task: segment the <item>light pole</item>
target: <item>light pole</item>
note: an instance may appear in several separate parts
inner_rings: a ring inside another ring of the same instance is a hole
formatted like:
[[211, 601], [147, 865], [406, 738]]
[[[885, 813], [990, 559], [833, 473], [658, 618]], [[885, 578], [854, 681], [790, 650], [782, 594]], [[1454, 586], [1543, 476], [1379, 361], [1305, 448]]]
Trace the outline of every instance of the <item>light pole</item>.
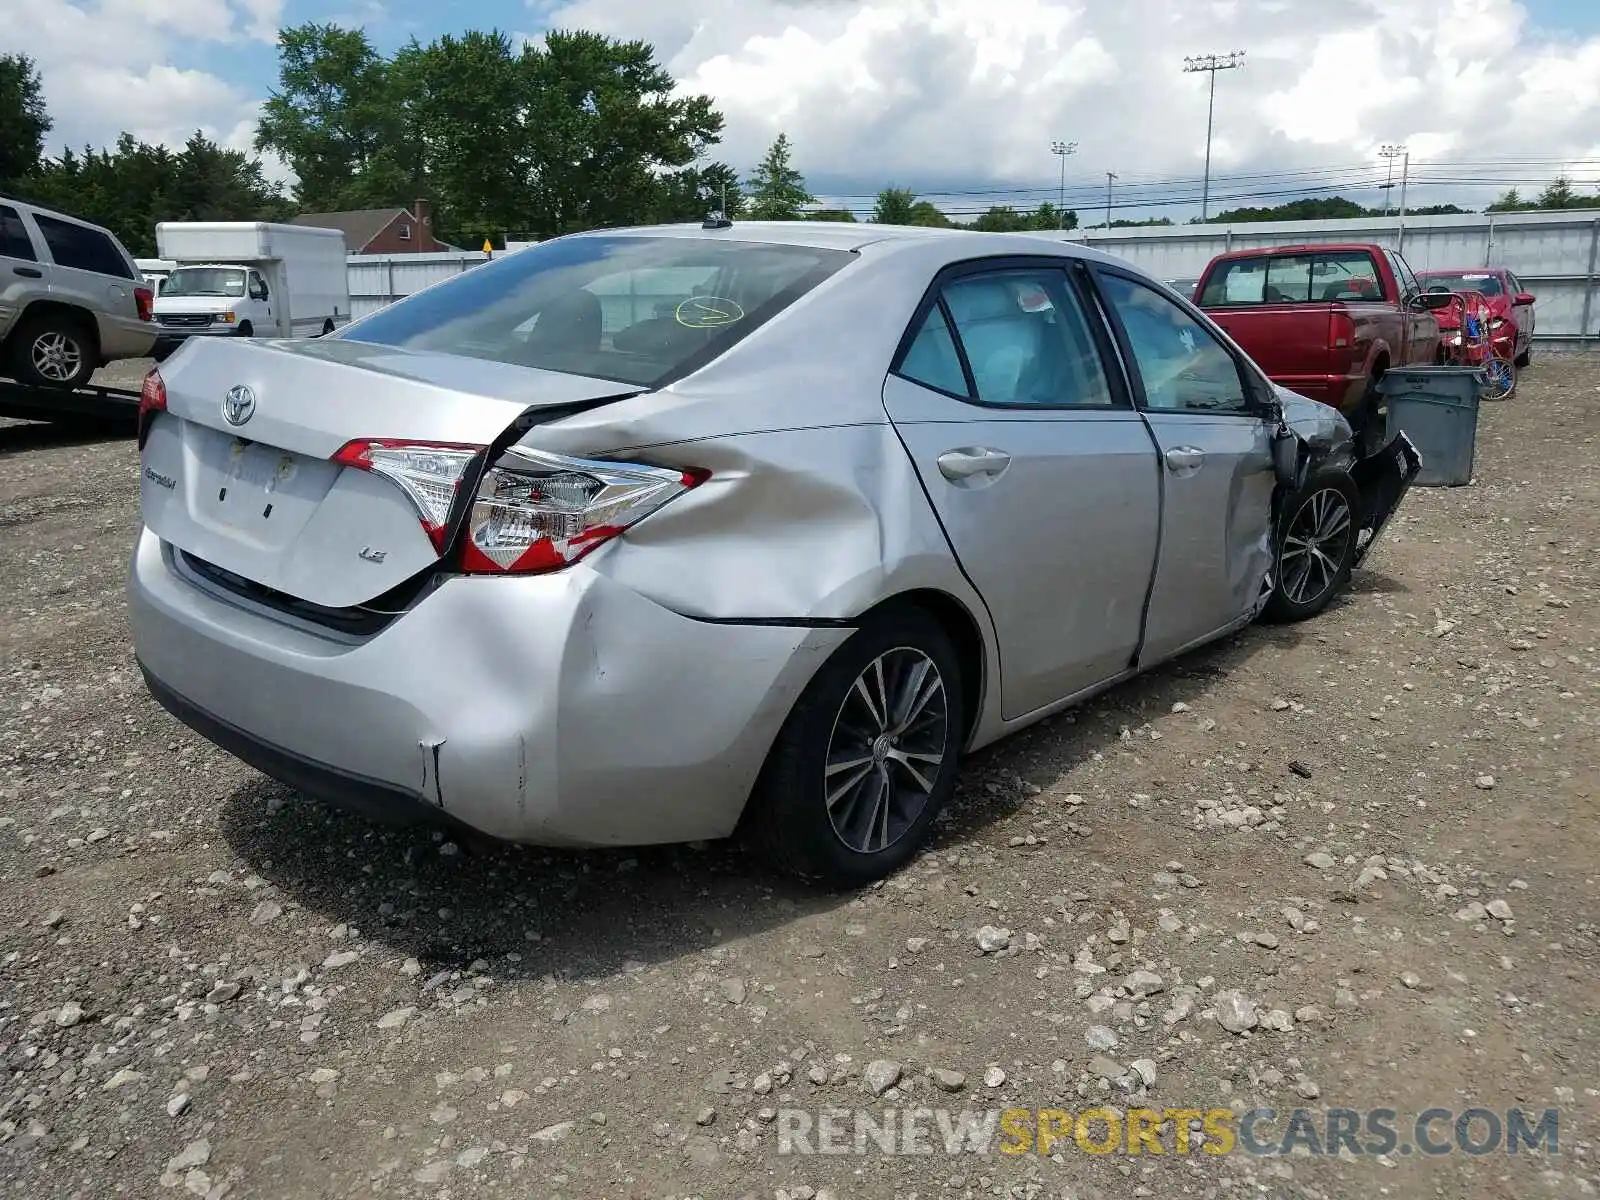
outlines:
[[1403, 218], [1404, 207], [1405, 179], [1408, 169], [1408, 148], [1403, 145], [1384, 144], [1378, 151], [1379, 156], [1387, 160], [1387, 180], [1384, 186], [1385, 194], [1385, 217], [1389, 212], [1389, 198], [1392, 193], [1393, 183], [1393, 163], [1396, 158], [1403, 159], [1401, 214]]
[[1107, 170], [1105, 223], [1108, 232], [1111, 227], [1112, 195], [1113, 183], [1118, 177], [1116, 173]]
[[1077, 142], [1065, 142], [1057, 140], [1051, 142], [1051, 152], [1060, 158], [1060, 184], [1058, 196], [1058, 229], [1064, 229], [1064, 201], [1066, 162], [1068, 156], [1074, 154], [1077, 148]]
[[1240, 49], [1224, 55], [1211, 54], [1185, 57], [1183, 69], [1185, 73], [1208, 72], [1209, 76], [1208, 112], [1202, 206], [1202, 223], [1209, 218], [1209, 176], [1214, 110], [1216, 73], [1221, 70], [1237, 69], [1244, 64], [1245, 52]]

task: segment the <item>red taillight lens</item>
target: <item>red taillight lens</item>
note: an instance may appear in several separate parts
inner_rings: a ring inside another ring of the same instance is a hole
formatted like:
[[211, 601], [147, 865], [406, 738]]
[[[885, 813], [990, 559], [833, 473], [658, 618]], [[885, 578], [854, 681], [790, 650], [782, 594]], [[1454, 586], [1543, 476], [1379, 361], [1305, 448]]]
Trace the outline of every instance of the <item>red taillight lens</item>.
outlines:
[[152, 320], [154, 292], [148, 287], [135, 287], [134, 292], [139, 320], [144, 321]]
[[710, 472], [568, 458], [515, 446], [482, 479], [472, 507], [460, 565], [465, 572], [497, 574], [551, 571], [568, 566], [679, 496], [707, 480]]
[[141, 386], [137, 420], [138, 444], [141, 450], [146, 439], [150, 419], [156, 414], [167, 410], [168, 400], [164, 382], [158, 369], [152, 368], [145, 377]]
[[437, 551], [442, 552], [448, 535], [449, 518], [460, 484], [484, 446], [452, 443], [428, 443], [389, 439], [363, 439], [349, 442], [333, 455], [334, 462], [382, 476], [398, 486], [412, 502], [424, 528]]

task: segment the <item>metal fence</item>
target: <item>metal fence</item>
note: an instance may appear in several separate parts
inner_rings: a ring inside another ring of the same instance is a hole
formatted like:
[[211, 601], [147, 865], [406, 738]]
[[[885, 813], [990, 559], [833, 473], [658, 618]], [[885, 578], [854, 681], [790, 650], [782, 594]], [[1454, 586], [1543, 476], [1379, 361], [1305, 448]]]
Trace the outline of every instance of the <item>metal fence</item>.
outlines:
[[488, 256], [480, 251], [379, 255], [350, 255], [347, 259], [347, 274], [352, 319], [366, 316], [390, 303], [487, 261]]
[[1344, 242], [1375, 243], [1400, 251], [1414, 270], [1503, 266], [1511, 269], [1538, 298], [1536, 332], [1538, 339], [1575, 341], [1600, 337], [1600, 282], [1597, 277], [1597, 253], [1600, 249], [1600, 209], [1556, 212], [1358, 218], [1347, 220], [1193, 225], [1074, 231], [1067, 237], [1124, 258], [1149, 273], [1163, 279], [1196, 278], [1215, 254], [1264, 246]]

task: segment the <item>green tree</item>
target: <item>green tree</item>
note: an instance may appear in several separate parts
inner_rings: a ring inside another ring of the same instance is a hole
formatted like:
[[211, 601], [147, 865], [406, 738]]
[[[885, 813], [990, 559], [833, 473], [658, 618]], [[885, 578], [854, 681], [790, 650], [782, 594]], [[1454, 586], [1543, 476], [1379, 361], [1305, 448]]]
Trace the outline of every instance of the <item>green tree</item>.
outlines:
[[42, 82], [33, 59], [21, 54], [0, 55], [0, 191], [16, 190], [18, 183], [38, 167], [43, 155], [45, 136], [53, 126], [42, 93]]
[[525, 227], [537, 235], [551, 235], [589, 228], [630, 224], [658, 211], [672, 195], [685, 196], [701, 188], [699, 174], [677, 179], [719, 141], [724, 119], [706, 95], [677, 95], [675, 79], [656, 61], [653, 46], [643, 41], [620, 42], [594, 33], [554, 31], [547, 35], [543, 48], [524, 47], [525, 90], [522, 97], [523, 127], [527, 139], [529, 217]]
[[1078, 214], [1073, 210], [1059, 211], [1055, 205], [1045, 202], [1026, 217], [1025, 228], [1035, 231], [1070, 230], [1078, 227]]
[[694, 166], [665, 175], [660, 182], [658, 203], [650, 219], [659, 222], [698, 221], [715, 211], [721, 211], [731, 218], [738, 218], [744, 212], [744, 199], [737, 173], [725, 162], [712, 162], [702, 166]]
[[803, 175], [792, 165], [792, 147], [785, 133], [780, 133], [747, 182], [749, 201], [748, 215], [754, 220], [798, 220], [804, 206], [816, 202], [807, 189]]
[[36, 202], [72, 213], [111, 229], [136, 257], [156, 254], [155, 227], [161, 221], [285, 220], [293, 212], [277, 187], [265, 179], [259, 162], [241, 152], [222, 148], [197, 132], [176, 152], [164, 146], [141, 143], [125, 132], [114, 147], [104, 150], [65, 151], [59, 158], [44, 161], [27, 181], [23, 193]]
[[977, 231], [990, 232], [1020, 232], [1030, 229], [1030, 214], [1022, 214], [1011, 206], [997, 205], [991, 207], [972, 222], [970, 228]]
[[405, 203], [425, 193], [423, 156], [409, 132], [413, 127], [405, 97], [397, 90], [390, 62], [377, 53], [363, 31], [310, 23], [281, 30], [279, 37], [279, 87], [264, 104], [255, 140], [255, 148], [277, 152], [297, 175], [296, 198], [306, 211], [335, 211]]
[[1564, 175], [1560, 175], [1542, 190], [1535, 202], [1536, 207], [1541, 210], [1559, 210], [1576, 209], [1593, 207], [1596, 202], [1594, 197], [1581, 196], [1574, 188], [1570, 179]]
[[1522, 199], [1517, 188], [1513, 187], [1486, 206], [1486, 212], [1491, 213], [1524, 211], [1534, 207]]
[[909, 225], [913, 223], [914, 209], [918, 201], [916, 194], [908, 189], [888, 187], [878, 193], [871, 220], [876, 223], [898, 225]]
[[857, 219], [851, 210], [843, 208], [833, 208], [831, 209], [817, 209], [806, 211], [802, 215], [805, 220], [846, 223], [856, 223]]

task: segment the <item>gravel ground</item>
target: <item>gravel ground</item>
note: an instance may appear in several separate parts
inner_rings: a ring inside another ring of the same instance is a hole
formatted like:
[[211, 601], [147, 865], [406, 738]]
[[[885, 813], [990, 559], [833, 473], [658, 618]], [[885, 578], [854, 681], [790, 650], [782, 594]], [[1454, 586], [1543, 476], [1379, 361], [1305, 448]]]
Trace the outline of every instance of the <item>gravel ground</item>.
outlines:
[[[1565, 1197], [1594, 1195], [1600, 1008], [1596, 1002], [1597, 698], [1600, 356], [1542, 354], [1513, 401], [1484, 408], [1473, 487], [1415, 490], [1347, 598], [1319, 622], [1251, 630], [975, 757], [932, 850], [895, 878], [853, 896], [824, 896], [778, 881], [724, 846], [607, 854], [463, 849], [425, 834], [383, 831], [302, 801], [191, 735], [146, 698], [128, 647], [121, 581], [137, 518], [135, 452], [129, 440], [10, 423], [0, 431], [0, 1194], [24, 1196], [820, 1197]], [[1258, 1155], [1191, 1152], [1088, 1154], [1069, 1138], [1039, 1154], [933, 1154], [781, 1154], [787, 1109], [1083, 1109], [1128, 1108], [1393, 1108], [1406, 1146], [1410, 1116], [1428, 1108], [1559, 1108], [1559, 1153]]]

